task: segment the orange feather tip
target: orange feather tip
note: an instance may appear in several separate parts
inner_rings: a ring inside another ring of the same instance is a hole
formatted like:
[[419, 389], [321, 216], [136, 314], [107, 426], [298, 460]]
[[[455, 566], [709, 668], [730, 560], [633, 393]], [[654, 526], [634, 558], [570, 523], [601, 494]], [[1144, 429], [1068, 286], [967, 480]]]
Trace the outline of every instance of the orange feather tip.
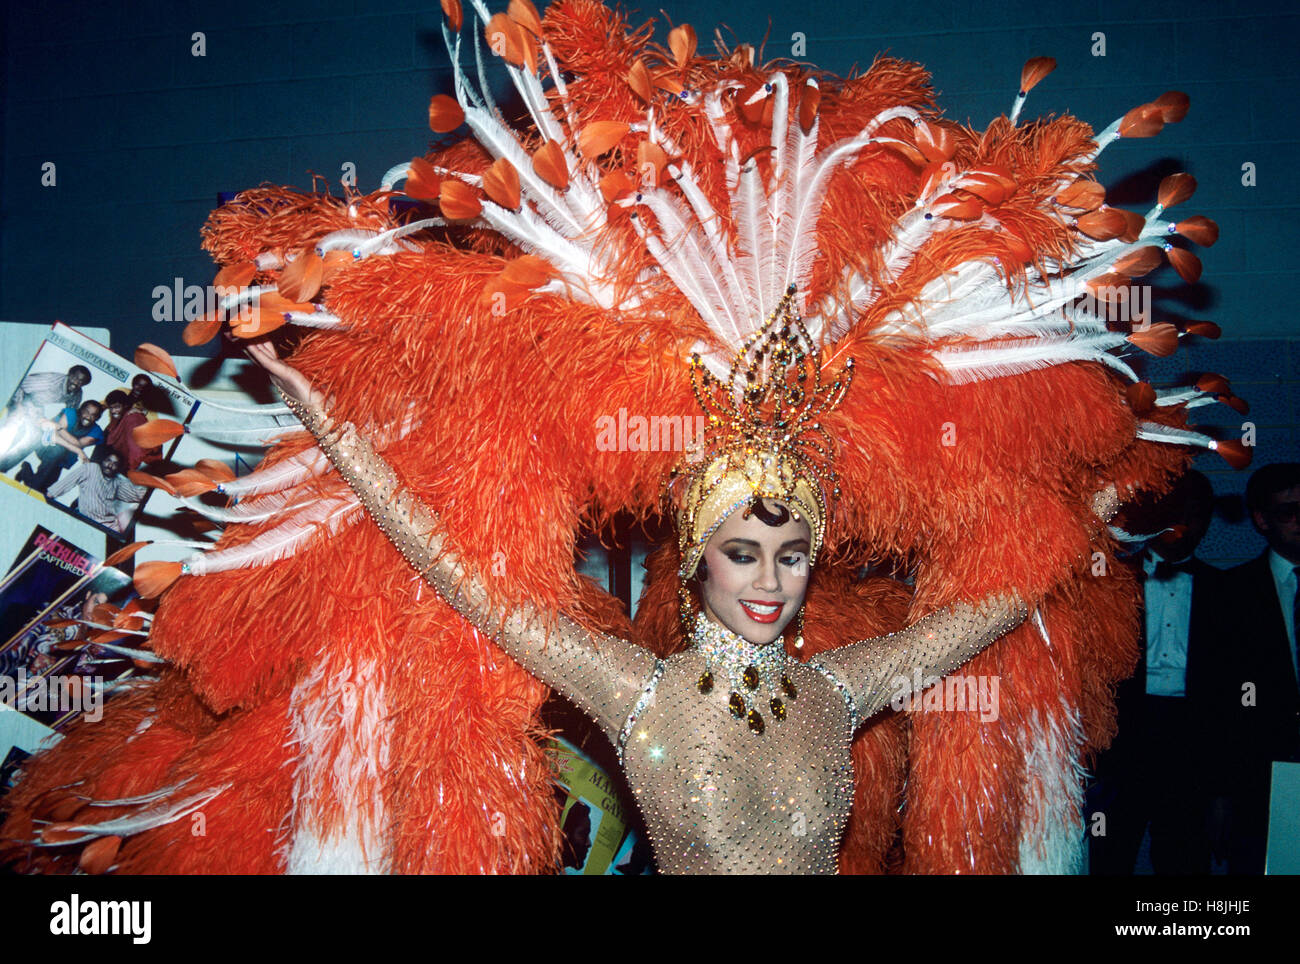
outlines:
[[463, 27], [463, 12], [460, 0], [440, 0], [442, 10], [452, 30], [457, 32]]
[[1161, 95], [1152, 105], [1160, 110], [1164, 123], [1177, 123], [1184, 119], [1190, 105], [1190, 100], [1187, 94], [1177, 91], [1170, 91]]
[[544, 259], [533, 255], [523, 255], [508, 261], [500, 275], [505, 282], [529, 289], [541, 287], [558, 274], [557, 269]]
[[628, 72], [627, 81], [634, 93], [644, 102], [650, 102], [653, 94], [652, 80], [648, 69], [642, 59], [638, 58], [632, 65]]
[[233, 481], [236, 477], [234, 470], [226, 463], [217, 459], [205, 458], [197, 461], [195, 468], [214, 481], [218, 483]]
[[611, 203], [634, 190], [636, 182], [627, 174], [622, 171], [614, 171], [607, 174], [600, 179], [599, 185], [602, 195], [606, 203]]
[[1121, 121], [1119, 127], [1120, 136], [1126, 138], [1142, 138], [1154, 136], [1160, 132], [1164, 124], [1163, 110], [1154, 104], [1143, 104], [1130, 110]]
[[532, 165], [536, 173], [549, 184], [562, 192], [567, 189], [569, 182], [567, 164], [561, 144], [553, 140], [547, 140], [532, 156]]
[[579, 133], [578, 140], [579, 150], [583, 157], [593, 160], [613, 149], [630, 130], [630, 125], [622, 122], [614, 121], [594, 121], [583, 127]]
[[531, 72], [536, 72], [536, 50], [533, 42], [527, 35], [523, 27], [506, 13], [498, 13], [492, 16], [484, 28], [485, 38], [493, 54], [502, 58], [515, 67], [525, 67]]
[[1239, 396], [1229, 394], [1219, 396], [1218, 400], [1222, 403], [1227, 405], [1242, 415], [1249, 415], [1250, 407], [1247, 401]]
[[450, 220], [471, 220], [481, 215], [482, 205], [474, 188], [462, 181], [453, 178], [442, 182], [438, 197], [439, 206], [444, 217]]
[[1219, 228], [1216, 222], [1209, 218], [1199, 215], [1195, 215], [1177, 223], [1174, 227], [1175, 232], [1202, 247], [1209, 247], [1214, 245], [1219, 237]]
[[132, 557], [141, 549], [150, 544], [148, 541], [137, 541], [129, 544], [109, 555], [104, 561], [105, 566], [110, 567], [119, 565]]
[[770, 98], [764, 83], [754, 80], [741, 87], [736, 97], [736, 107], [743, 120], [752, 125], [763, 123], [765, 115], [768, 109]]
[[162, 478], [137, 470], [133, 470], [126, 473], [128, 479], [137, 485], [149, 488], [157, 488], [173, 496], [178, 495], [171, 483]]
[[520, 181], [518, 171], [508, 159], [500, 158], [487, 168], [482, 177], [482, 187], [488, 198], [501, 207], [508, 210], [515, 210], [519, 208], [521, 201]]
[[187, 345], [193, 347], [205, 344], [210, 341], [219, 333], [224, 322], [219, 313], [213, 313], [194, 320], [188, 323], [182, 333], [182, 340]]
[[78, 868], [88, 875], [101, 875], [105, 873], [111, 868], [121, 846], [122, 838], [118, 836], [113, 835], [103, 837], [88, 844], [84, 847], [78, 861]]
[[980, 218], [985, 210], [985, 206], [980, 200], [973, 198], [963, 198], [955, 194], [950, 193], [939, 198], [932, 204], [930, 210], [938, 216], [956, 220], [972, 220]]
[[1056, 196], [1056, 201], [1063, 206], [1082, 211], [1096, 211], [1105, 201], [1105, 190], [1101, 184], [1095, 181], [1079, 179], [1070, 185]]
[[1129, 407], [1137, 414], [1143, 414], [1149, 412], [1155, 407], [1156, 399], [1156, 394], [1152, 386], [1145, 381], [1128, 385], [1125, 392]]
[[667, 154], [659, 145], [643, 140], [637, 147], [637, 170], [643, 183], [651, 168], [654, 173], [654, 185], [659, 184], [663, 170], [668, 162]]
[[1148, 245], [1129, 253], [1116, 261], [1113, 267], [1115, 271], [1131, 278], [1144, 276], [1159, 267], [1163, 262], [1163, 249], [1154, 245]]
[[1218, 339], [1221, 335], [1221, 329], [1219, 325], [1210, 321], [1193, 321], [1187, 323], [1185, 326], [1186, 333], [1211, 339]]
[[685, 68], [690, 61], [695, 55], [697, 47], [697, 36], [693, 28], [688, 24], [681, 24], [671, 30], [668, 37], [669, 47], [678, 68]]
[[1124, 221], [1124, 228], [1119, 235], [1120, 239], [1128, 243], [1136, 242], [1145, 226], [1146, 220], [1143, 216], [1135, 212], [1124, 209], [1117, 209]]
[[1129, 295], [1130, 278], [1122, 274], [1111, 272], [1096, 277], [1088, 281], [1086, 286], [1094, 298], [1105, 303], [1112, 303], [1127, 302]]
[[1166, 256], [1181, 278], [1186, 282], [1190, 284], [1196, 283], [1200, 279], [1202, 272], [1202, 264], [1199, 258], [1190, 252], [1183, 249], [1171, 246], [1166, 249]]
[[1058, 61], [1051, 57], [1040, 56], [1029, 59], [1022, 68], [1019, 91], [1022, 96], [1028, 94], [1032, 89], [1055, 69]]
[[283, 311], [276, 311], [256, 306], [242, 311], [237, 321], [231, 322], [231, 334], [238, 338], [247, 339], [258, 338], [267, 335], [286, 324], [287, 320]]
[[990, 167], [989, 169], [979, 169], [970, 172], [955, 183], [957, 187], [980, 198], [988, 205], [994, 207], [1000, 205], [1015, 194], [1018, 188], [1018, 184], [1010, 172]]
[[1240, 440], [1220, 440], [1212, 443], [1212, 447], [1232, 469], [1240, 470], [1249, 466], [1253, 458], [1253, 448], [1245, 445]]
[[166, 375], [175, 380], [179, 380], [179, 374], [169, 353], [158, 346], [148, 343], [143, 343], [136, 348], [133, 359], [136, 366], [150, 372]]
[[1123, 234], [1128, 229], [1128, 221], [1120, 210], [1113, 208], [1104, 208], [1085, 214], [1076, 220], [1075, 225], [1079, 231], [1094, 240], [1101, 241], [1111, 240]]
[[184, 434], [186, 430], [184, 426], [172, 420], [159, 418], [136, 427], [132, 430], [133, 440], [144, 449], [151, 449], [162, 445]]
[[1156, 357], [1165, 357], [1173, 353], [1177, 347], [1178, 332], [1175, 326], [1168, 323], [1160, 322], [1132, 332], [1127, 336], [1127, 340], [1145, 352]]
[[1200, 391], [1210, 394], [1218, 395], [1230, 393], [1230, 384], [1227, 378], [1217, 373], [1205, 373], [1195, 383], [1195, 387]]
[[315, 306], [310, 303], [291, 301], [277, 291], [265, 291], [259, 296], [256, 304], [240, 314], [239, 318], [231, 324], [232, 333], [238, 337], [245, 338], [261, 337], [286, 324], [288, 312], [298, 312], [309, 313], [315, 311]]
[[177, 562], [153, 561], [141, 563], [136, 569], [133, 581], [138, 593], [144, 598], [151, 599], [158, 597], [182, 575], [182, 564]]
[[956, 148], [956, 144], [952, 134], [948, 129], [938, 124], [923, 121], [915, 127], [915, 142], [917, 147], [928, 161], [945, 161], [951, 158]]
[[1185, 173], [1175, 173], [1164, 178], [1161, 182], [1158, 192], [1158, 202], [1164, 208], [1168, 208], [1184, 202], [1192, 196], [1198, 184], [1192, 175]]
[[197, 469], [184, 469], [175, 473], [168, 474], [165, 478], [179, 495], [183, 497], [196, 497], [215, 490], [218, 484]]
[[84, 831], [73, 829], [75, 825], [64, 822], [48, 824], [40, 830], [40, 836], [43, 843], [49, 845], [62, 845], [83, 838], [87, 835]]
[[227, 265], [219, 270], [213, 281], [214, 288], [231, 288], [236, 289], [244, 287], [250, 284], [257, 273], [256, 263], [250, 260]]
[[418, 200], [433, 201], [438, 199], [443, 181], [431, 163], [422, 157], [412, 158], [408, 166], [404, 192], [408, 197]]
[[508, 16], [522, 27], [538, 37], [542, 36], [542, 23], [536, 8], [530, 0], [510, 0], [507, 10]]
[[810, 131], [817, 117], [821, 96], [820, 87], [810, 78], [805, 84], [800, 95], [799, 108], [799, 122], [805, 134]]
[[302, 251], [283, 269], [277, 283], [277, 290], [292, 302], [310, 302], [320, 290], [323, 280], [323, 260], [312, 246]]
[[428, 110], [428, 120], [430, 129], [436, 133], [448, 133], [454, 131], [464, 123], [465, 117], [462, 107], [454, 98], [444, 94], [438, 94], [431, 98]]

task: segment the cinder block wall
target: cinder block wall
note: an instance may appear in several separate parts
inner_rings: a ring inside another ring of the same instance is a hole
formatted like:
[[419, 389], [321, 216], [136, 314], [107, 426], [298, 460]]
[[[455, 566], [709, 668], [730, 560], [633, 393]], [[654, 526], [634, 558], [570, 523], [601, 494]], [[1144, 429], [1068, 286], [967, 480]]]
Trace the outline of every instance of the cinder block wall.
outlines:
[[[449, 85], [437, 2], [324, 0], [310, 5], [273, 0], [206, 3], [171, 0], [50, 1], [4, 6], [3, 165], [0, 169], [0, 319], [108, 326], [118, 346], [149, 340], [181, 352], [180, 325], [152, 321], [155, 287], [209, 282], [214, 268], [198, 246], [198, 231], [217, 194], [268, 182], [308, 185], [313, 171], [335, 185], [350, 164], [362, 189], [376, 186], [386, 168], [425, 150], [432, 136], [425, 125], [426, 100]], [[1086, 0], [877, 2], [842, 5], [665, 0], [643, 6], [645, 18], [663, 9], [676, 22], [691, 22], [707, 45], [718, 23], [731, 41], [766, 42], [766, 56], [794, 56], [839, 73], [868, 65], [879, 51], [927, 64], [948, 116], [980, 125], [1009, 108], [1025, 58], [1054, 55], [1061, 66], [1032, 93], [1028, 113], [1072, 112], [1099, 127], [1170, 88], [1191, 94], [1192, 113], [1153, 141], [1117, 144], [1105, 154], [1103, 179], [1117, 201], [1145, 211], [1162, 174], [1188, 169], [1201, 185], [1187, 212], [1213, 216], [1222, 226], [1222, 241], [1205, 255], [1206, 278], [1196, 287], [1168, 293], [1163, 306], [1184, 318], [1212, 318], [1224, 325], [1225, 341], [1202, 344], [1152, 372], [1166, 383], [1205, 369], [1223, 372], [1252, 401], [1258, 430], [1257, 464], [1300, 457], [1295, 435], [1296, 332], [1284, 294], [1296, 245], [1296, 41], [1300, 18], [1284, 0], [1233, 5], [1205, 0]], [[1216, 525], [1205, 552], [1221, 564], [1250, 556], [1259, 545], [1247, 527]], [[1245, 476], [1224, 471], [1208, 456], [1199, 460], [1225, 494], [1241, 490]], [[1203, 417], [1241, 424], [1233, 412], [1202, 409]], [[1166, 290], [1177, 280], [1167, 270], [1153, 279]]]

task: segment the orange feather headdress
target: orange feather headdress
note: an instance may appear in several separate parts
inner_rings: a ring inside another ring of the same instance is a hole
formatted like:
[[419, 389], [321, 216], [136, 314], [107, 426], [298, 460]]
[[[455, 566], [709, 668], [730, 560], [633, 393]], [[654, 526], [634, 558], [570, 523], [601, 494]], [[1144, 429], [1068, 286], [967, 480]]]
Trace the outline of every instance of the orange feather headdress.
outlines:
[[[1112, 687], [1135, 660], [1133, 588], [1113, 563], [1114, 533], [1097, 531], [1090, 498], [1108, 480], [1124, 491], [1165, 486], [1199, 445], [1240, 464], [1247, 452], [1187, 427], [1190, 407], [1234, 397], [1221, 379], [1162, 394], [1139, 380], [1126, 356], [1169, 353], [1185, 336], [1214, 334], [1207, 322], [1179, 328], [1134, 311], [1133, 282], [1167, 260], [1186, 278], [1201, 268], [1179, 239], [1211, 244], [1218, 231], [1205, 219], [1165, 220], [1193, 185], [1177, 174], [1145, 215], [1109, 206], [1092, 170], [1115, 138], [1148, 137], [1186, 112], [1186, 97], [1172, 92], [1130, 111], [1099, 134], [1072, 116], [1021, 123], [1025, 95], [1052, 67], [1045, 57], [1028, 62], [1011, 112], [978, 132], [942, 119], [921, 67], [883, 58], [860, 76], [841, 80], [787, 64], [757, 66], [748, 46], [701, 56], [689, 27], [674, 28], [664, 49], [594, 0], [556, 0], [542, 17], [524, 0], [499, 13], [444, 0], [455, 90], [428, 106], [433, 130], [467, 132], [456, 144], [394, 167], [369, 196], [251, 189], [213, 213], [203, 235], [231, 290], [217, 315], [193, 323], [190, 341], [212, 337], [228, 315], [235, 335], [253, 338], [290, 326], [304, 333], [293, 362], [331, 393], [340, 414], [368, 433], [414, 494], [436, 508], [462, 558], [502, 604], [527, 601], [627, 635], [627, 617], [573, 574], [574, 534], [622, 515], [659, 514], [662, 482], [682, 457], [671, 445], [592, 445], [592, 427], [616, 414], [690, 416], [700, 398], [744, 416], [731, 376], [736, 353], [756, 349], [773, 317], [799, 317], [809, 376], [832, 384], [814, 429], [833, 439], [840, 497], [825, 538], [807, 629], [811, 650], [887, 630], [906, 606], [901, 588], [854, 584], [849, 574], [880, 558], [908, 563], [915, 573], [914, 614], [1003, 589], [1046, 602], [1038, 617], [974, 660], [969, 671], [1004, 678], [995, 736], [961, 714], [919, 714], [870, 726], [854, 751], [862, 782], [857, 810], [878, 823], [850, 828], [846, 866], [882, 869], [897, 829], [907, 871], [1006, 871], [1054, 864], [1044, 841], [1074, 841], [1079, 812], [1078, 764], [1113, 733]], [[204, 480], [188, 474], [167, 484], [226, 529], [216, 548], [169, 569], [139, 567], [160, 600], [154, 647], [185, 672], [124, 707], [113, 725], [75, 733], [36, 762], [15, 796], [8, 837], [35, 840], [59, 786], [105, 801], [103, 830], [83, 813], [75, 839], [125, 833], [118, 866], [145, 871], [369, 867], [405, 871], [539, 870], [553, 866], [558, 834], [535, 722], [544, 691], [413, 579], [315, 445], [272, 407], [189, 428], [231, 442], [277, 438], [272, 454], [246, 477], [197, 469], [233, 506], [201, 503]], [[679, 559], [656, 560], [638, 618], [641, 639], [672, 645], [676, 583], [730, 496], [711, 497], [709, 468], [737, 447], [722, 416], [712, 457], [689, 466], [705, 484], [688, 502]], [[765, 436], [776, 476], [749, 473], [750, 491], [781, 492], [826, 526], [816, 450]], [[485, 51], [509, 76], [523, 108], [516, 122], [473, 77], [486, 77]], [[229, 839], [191, 840], [181, 820], [196, 802]], [[58, 850], [26, 848], [28, 866], [58, 865]], [[462, 41], [478, 31], [477, 70], [462, 67]], [[855, 390], [833, 385], [852, 357]], [[773, 429], [774, 394], [760, 414]]]

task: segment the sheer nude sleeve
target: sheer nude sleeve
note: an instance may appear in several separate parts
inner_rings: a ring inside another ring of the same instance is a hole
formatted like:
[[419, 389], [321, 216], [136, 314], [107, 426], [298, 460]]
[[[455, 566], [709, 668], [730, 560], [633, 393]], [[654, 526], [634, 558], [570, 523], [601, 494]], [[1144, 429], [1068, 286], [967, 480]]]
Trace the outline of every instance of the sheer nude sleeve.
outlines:
[[507, 611], [490, 607], [484, 586], [469, 575], [448, 543], [435, 513], [404, 489], [393, 470], [349, 422], [334, 426], [322, 407], [286, 397], [286, 401], [358, 496], [365, 509], [411, 565], [458, 612], [497, 643], [528, 672], [564, 696], [601, 726], [610, 739], [615, 741], [657, 664], [651, 653], [617, 637], [594, 634], [562, 615], [552, 618], [548, 633], [542, 615], [529, 603]]
[[828, 675], [849, 698], [858, 720], [864, 721], [883, 708], [913, 692], [919, 679], [922, 688], [958, 668], [997, 639], [1023, 622], [1028, 613], [1027, 607], [1014, 597], [994, 597], [977, 606], [963, 603], [930, 614], [906, 629], [886, 636], [865, 640], [822, 653], [809, 662]]
[[[913, 692], [926, 687], [965, 664], [971, 658], [1024, 621], [1030, 609], [1014, 595], [992, 596], [977, 605], [961, 603], [928, 615], [901, 632], [862, 641], [823, 653], [810, 663], [830, 677], [845, 696], [856, 719], [862, 722], [892, 702], [896, 705]], [[1095, 518], [1105, 525], [1116, 515], [1121, 499], [1116, 485], [1109, 482], [1094, 494], [1089, 504]]]

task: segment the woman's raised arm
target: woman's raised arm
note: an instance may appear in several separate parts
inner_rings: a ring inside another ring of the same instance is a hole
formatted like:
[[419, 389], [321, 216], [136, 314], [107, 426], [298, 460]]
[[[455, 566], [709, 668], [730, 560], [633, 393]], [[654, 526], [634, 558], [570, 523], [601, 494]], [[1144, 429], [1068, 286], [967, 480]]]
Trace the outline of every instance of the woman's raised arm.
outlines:
[[[992, 595], [978, 604], [962, 603], [934, 612], [898, 633], [854, 643], [822, 654], [814, 660], [853, 696], [859, 719], [864, 721], [891, 703], [897, 704], [918, 689], [923, 689], [960, 667], [1000, 637], [1020, 625], [1029, 614], [1029, 608], [1015, 595]], [[1095, 516], [1105, 524], [1115, 516], [1119, 503], [1116, 486], [1110, 483], [1095, 494], [1090, 505]]]
[[548, 619], [528, 603], [507, 611], [490, 606], [486, 588], [466, 571], [448, 542], [435, 513], [417, 499], [401, 483], [394, 471], [350, 423], [335, 424], [326, 411], [321, 394], [314, 391], [303, 375], [279, 360], [270, 345], [252, 345], [248, 354], [268, 369], [286, 402], [318, 440], [322, 450], [356, 492], [365, 509], [411, 565], [458, 612], [497, 643], [527, 671], [561, 694], [598, 723], [614, 743], [657, 664], [651, 653], [623, 639], [590, 632], [561, 614]]
[[896, 703], [917, 689], [916, 680], [921, 680], [920, 689], [958, 668], [997, 639], [1020, 624], [1028, 614], [1028, 608], [1015, 597], [994, 596], [977, 606], [963, 603], [932, 613], [902, 631], [885, 636], [864, 640], [822, 653], [814, 661], [853, 696], [859, 720], [864, 721], [891, 703]]

